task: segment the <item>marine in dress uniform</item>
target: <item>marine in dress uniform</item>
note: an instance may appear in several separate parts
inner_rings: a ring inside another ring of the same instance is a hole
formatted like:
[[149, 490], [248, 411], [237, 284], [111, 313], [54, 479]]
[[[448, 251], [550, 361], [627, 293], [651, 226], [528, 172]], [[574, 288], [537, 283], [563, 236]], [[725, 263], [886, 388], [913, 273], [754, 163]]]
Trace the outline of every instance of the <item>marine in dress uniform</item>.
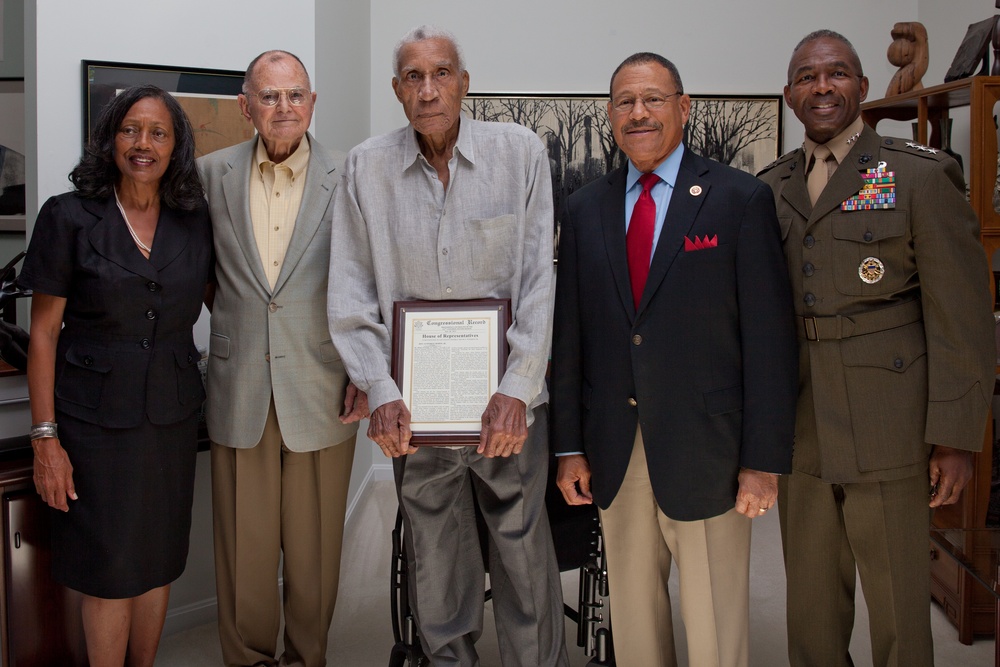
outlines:
[[[849, 653], [857, 569], [869, 608], [874, 665], [933, 665], [929, 612], [929, 561], [926, 556], [930, 507], [956, 502], [971, 473], [971, 451], [981, 447], [994, 380], [994, 349], [987, 262], [979, 242], [979, 224], [966, 199], [960, 165], [941, 151], [900, 139], [882, 137], [862, 124], [859, 107], [869, 88], [856, 53], [844, 36], [822, 30], [806, 37], [794, 51], [784, 97], [806, 128], [805, 146], [782, 157], [758, 176], [773, 188], [793, 292], [800, 346], [800, 384], [792, 474], [779, 480], [779, 507], [787, 577], [789, 654], [791, 665], [852, 665]], [[814, 170], [825, 168], [829, 180], [812, 188]]]

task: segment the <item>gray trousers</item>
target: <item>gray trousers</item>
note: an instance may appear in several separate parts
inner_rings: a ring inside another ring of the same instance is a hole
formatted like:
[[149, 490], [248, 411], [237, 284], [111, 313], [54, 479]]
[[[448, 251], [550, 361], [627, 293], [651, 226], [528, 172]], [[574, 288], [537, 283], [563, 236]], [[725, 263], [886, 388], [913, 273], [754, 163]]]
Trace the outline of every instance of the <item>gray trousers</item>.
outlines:
[[480, 662], [474, 644], [482, 633], [485, 597], [485, 574], [473, 503], [475, 493], [489, 530], [489, 570], [501, 660], [503, 667], [569, 666], [564, 637], [561, 585], [544, 500], [548, 466], [547, 409], [545, 405], [536, 409], [522, 453], [508, 458], [486, 458], [476, 453], [474, 446], [460, 448], [424, 447], [413, 454], [393, 460], [399, 500], [404, 520], [410, 599], [424, 651], [434, 666], [476, 667]]

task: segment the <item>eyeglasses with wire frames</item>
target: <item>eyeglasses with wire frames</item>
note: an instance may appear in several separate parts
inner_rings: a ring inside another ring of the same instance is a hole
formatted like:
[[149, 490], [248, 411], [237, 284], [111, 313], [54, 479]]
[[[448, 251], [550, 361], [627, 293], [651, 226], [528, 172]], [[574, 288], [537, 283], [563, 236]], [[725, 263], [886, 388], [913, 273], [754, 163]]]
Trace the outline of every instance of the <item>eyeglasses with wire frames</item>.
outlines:
[[678, 91], [667, 95], [656, 93], [652, 93], [640, 97], [622, 96], [612, 100], [612, 109], [618, 113], [630, 113], [637, 102], [641, 102], [646, 109], [651, 110], [657, 110], [663, 107], [671, 97], [683, 95], [683, 91]]
[[264, 89], [254, 93], [245, 93], [249, 97], [256, 97], [259, 103], [264, 106], [271, 107], [275, 106], [279, 103], [281, 95], [284, 95], [290, 105], [299, 106], [306, 104], [311, 98], [310, 91], [304, 88], [298, 87], [292, 88], [274, 88]]

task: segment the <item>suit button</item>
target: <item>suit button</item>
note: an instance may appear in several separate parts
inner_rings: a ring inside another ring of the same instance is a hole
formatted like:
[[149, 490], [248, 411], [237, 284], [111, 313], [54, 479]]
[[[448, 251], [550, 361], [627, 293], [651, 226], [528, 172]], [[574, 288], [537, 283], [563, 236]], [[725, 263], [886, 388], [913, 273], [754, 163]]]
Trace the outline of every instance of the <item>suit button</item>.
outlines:
[[152, 309], [148, 309], [145, 314], [145, 316], [148, 320], [152, 320], [156, 318], [156, 314], [154, 310]]
[[904, 363], [902, 359], [900, 358], [896, 358], [893, 363], [895, 368], [900, 369], [903, 367]]
[[810, 293], [806, 293], [803, 298], [805, 305], [810, 306], [814, 306], [817, 300], [814, 294]]
[[634, 407], [638, 406], [637, 405], [637, 401], [634, 397], [630, 397], [629, 396], [628, 401], [629, 406]]
[[271, 354], [267, 353], [265, 355], [265, 361], [269, 363], [270, 361], [270, 355]]
[[802, 269], [805, 276], [810, 277], [814, 275], [815, 271], [814, 265], [808, 262], [803, 265]]
[[161, 287], [159, 284], [154, 281], [150, 281], [147, 283], [147, 287], [149, 291], [154, 292], [158, 291]]
[[803, 240], [803, 245], [807, 248], [812, 248], [815, 243], [815, 238], [811, 235], [806, 235]]
[[94, 362], [93, 358], [90, 356], [86, 356], [83, 360], [83, 364], [88, 367], [92, 366]]
[[151, 347], [151, 343], [149, 339], [147, 338], [143, 338], [140, 342], [140, 346], [144, 349], [148, 349]]
[[872, 241], [873, 237], [873, 236], [872, 232], [868, 231], [866, 231], [863, 236], [864, 241], [868, 242]]
[[637, 346], [640, 345], [643, 341], [642, 336], [638, 334], [632, 336], [632, 343]]
[[269, 304], [268, 309], [271, 313], [272, 313], [276, 312], [278, 308], [277, 304], [273, 302]]
[[188, 354], [187, 357], [187, 363], [191, 364], [190, 363], [194, 360], [193, 359], [192, 355]]

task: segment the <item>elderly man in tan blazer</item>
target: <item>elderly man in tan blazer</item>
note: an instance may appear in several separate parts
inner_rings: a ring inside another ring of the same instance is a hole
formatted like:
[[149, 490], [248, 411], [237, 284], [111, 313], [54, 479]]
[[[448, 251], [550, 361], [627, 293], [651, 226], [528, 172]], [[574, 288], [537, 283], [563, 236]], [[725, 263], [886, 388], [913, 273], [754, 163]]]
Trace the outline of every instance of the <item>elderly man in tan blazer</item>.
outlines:
[[[332, 198], [342, 158], [326, 150], [307, 132], [316, 96], [302, 62], [289, 52], [264, 52], [249, 65], [239, 102], [244, 116], [255, 124], [259, 137], [200, 159], [199, 168], [209, 198], [215, 239], [217, 288], [212, 306], [207, 415], [211, 443], [215, 552], [220, 634], [225, 665], [325, 665], [327, 638], [337, 593], [346, 499], [355, 446], [356, 420], [367, 415], [366, 398], [353, 390], [328, 330], [325, 309], [329, 266]], [[284, 604], [284, 654], [275, 656], [282, 599]], [[277, 591], [279, 560], [283, 555], [283, 597]], [[342, 404], [347, 415], [338, 419]]]

